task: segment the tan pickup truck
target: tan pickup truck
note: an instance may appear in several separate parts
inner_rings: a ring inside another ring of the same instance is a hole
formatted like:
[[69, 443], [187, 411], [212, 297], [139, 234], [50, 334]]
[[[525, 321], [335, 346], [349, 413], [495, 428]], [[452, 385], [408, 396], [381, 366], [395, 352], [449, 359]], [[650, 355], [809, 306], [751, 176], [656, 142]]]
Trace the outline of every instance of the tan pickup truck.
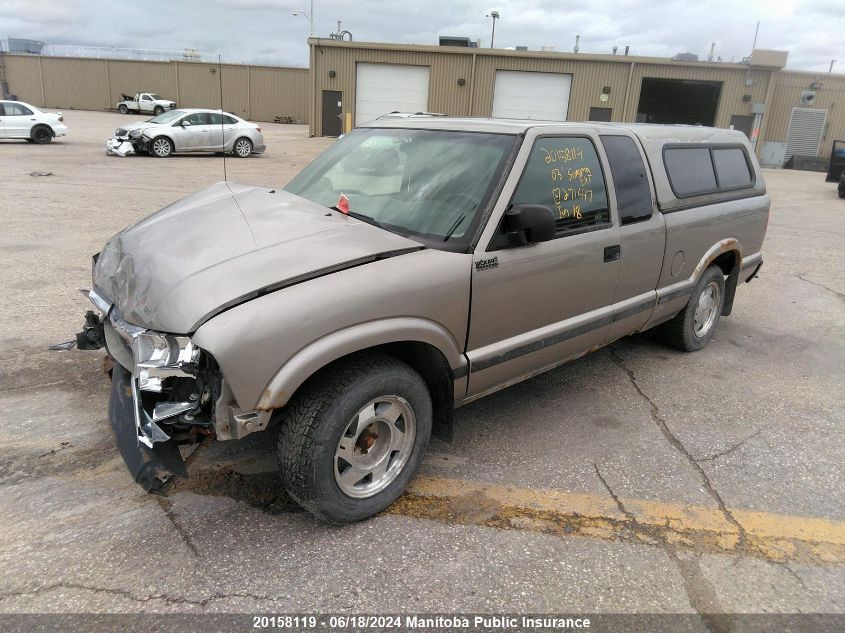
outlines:
[[455, 408], [632, 334], [658, 326], [670, 345], [691, 352], [707, 345], [721, 316], [730, 315], [737, 288], [759, 271], [770, 203], [760, 168], [743, 133], [698, 127], [437, 118], [380, 120], [347, 134], [282, 189], [221, 183], [179, 201], [114, 236], [95, 258], [91, 299], [100, 312], [90, 312], [77, 342], [82, 349], [105, 347], [114, 361], [110, 415], [122, 454], [135, 480], [154, 492], [172, 475], [188, 476], [177, 445], [211, 439], [234, 440], [273, 428], [284, 486], [306, 509], [328, 521], [363, 520], [394, 502], [418, 468], [432, 431], [449, 434]]

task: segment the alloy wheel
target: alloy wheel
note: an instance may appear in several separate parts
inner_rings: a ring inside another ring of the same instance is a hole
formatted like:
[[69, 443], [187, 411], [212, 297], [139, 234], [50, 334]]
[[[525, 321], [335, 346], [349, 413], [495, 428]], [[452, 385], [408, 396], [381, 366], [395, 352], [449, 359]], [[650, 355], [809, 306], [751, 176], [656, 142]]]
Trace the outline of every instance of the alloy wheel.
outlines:
[[410, 404], [403, 398], [393, 395], [383, 395], [369, 402], [350, 420], [340, 438], [335, 452], [334, 465], [335, 480], [342, 492], [350, 497], [359, 498], [371, 497], [387, 487], [399, 475], [411, 456], [416, 436], [416, 420]]

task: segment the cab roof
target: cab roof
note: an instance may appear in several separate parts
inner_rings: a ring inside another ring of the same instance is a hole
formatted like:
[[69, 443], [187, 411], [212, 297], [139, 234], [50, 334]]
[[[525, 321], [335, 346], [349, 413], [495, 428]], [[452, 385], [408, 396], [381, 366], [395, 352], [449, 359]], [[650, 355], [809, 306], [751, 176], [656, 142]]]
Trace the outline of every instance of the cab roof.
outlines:
[[745, 135], [740, 132], [712, 127], [672, 124], [616, 123], [594, 122], [566, 122], [512, 119], [478, 118], [422, 117], [411, 118], [385, 118], [366, 123], [359, 127], [422, 129], [495, 133], [504, 134], [523, 134], [530, 129], [542, 127], [544, 131], [564, 133], [568, 130], [590, 128], [600, 133], [626, 130], [635, 134], [645, 143], [653, 142], [692, 143], [700, 142], [721, 143], [736, 143], [740, 138], [744, 139]]

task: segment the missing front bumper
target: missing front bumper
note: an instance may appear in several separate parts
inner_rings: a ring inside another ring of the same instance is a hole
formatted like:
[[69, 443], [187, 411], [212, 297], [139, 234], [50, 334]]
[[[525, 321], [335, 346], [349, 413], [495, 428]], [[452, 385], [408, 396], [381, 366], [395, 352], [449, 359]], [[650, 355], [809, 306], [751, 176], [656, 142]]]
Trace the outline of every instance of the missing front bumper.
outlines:
[[112, 375], [112, 385], [109, 408], [109, 418], [121, 456], [134, 480], [149, 493], [161, 493], [166, 482], [173, 476], [188, 478], [187, 470], [175, 440], [155, 442], [151, 448], [139, 441], [138, 430], [136, 422], [136, 407], [133, 392], [131, 374], [119, 364], [115, 364]]

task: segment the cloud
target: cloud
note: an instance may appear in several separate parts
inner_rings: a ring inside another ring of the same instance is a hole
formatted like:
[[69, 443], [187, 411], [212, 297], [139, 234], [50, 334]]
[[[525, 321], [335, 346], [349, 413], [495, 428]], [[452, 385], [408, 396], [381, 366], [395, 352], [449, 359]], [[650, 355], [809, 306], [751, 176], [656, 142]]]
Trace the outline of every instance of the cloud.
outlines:
[[[495, 8], [501, 17], [496, 24], [496, 47], [525, 45], [534, 50], [550, 44], [560, 51], [571, 51], [579, 34], [581, 52], [611, 53], [613, 47], [630, 45], [632, 55], [671, 56], [679, 52], [693, 52], [706, 59], [711, 42], [716, 42], [716, 54], [726, 61], [738, 61], [750, 53], [757, 20], [761, 22], [757, 47], [790, 50], [789, 67], [825, 71], [832, 58], [843, 57], [841, 43], [845, 22], [842, 0], [704, 0], [694, 4], [686, 0], [593, 0], [588, 3], [562, 3], [557, 0], [436, 0], [386, 3], [381, 0], [336, 0], [331, 3], [314, 0], [316, 33], [325, 36], [336, 29], [338, 18], [358, 41], [437, 44], [438, 34], [459, 35], [481, 40], [484, 47], [489, 46], [492, 22], [486, 15]], [[24, 37], [55, 43], [174, 50], [193, 48], [222, 55], [225, 61], [305, 66], [309, 57], [306, 42], [310, 29], [307, 19], [291, 15], [293, 10], [309, 11], [310, 0], [103, 0], [5, 0], [0, 17], [0, 37]]]

